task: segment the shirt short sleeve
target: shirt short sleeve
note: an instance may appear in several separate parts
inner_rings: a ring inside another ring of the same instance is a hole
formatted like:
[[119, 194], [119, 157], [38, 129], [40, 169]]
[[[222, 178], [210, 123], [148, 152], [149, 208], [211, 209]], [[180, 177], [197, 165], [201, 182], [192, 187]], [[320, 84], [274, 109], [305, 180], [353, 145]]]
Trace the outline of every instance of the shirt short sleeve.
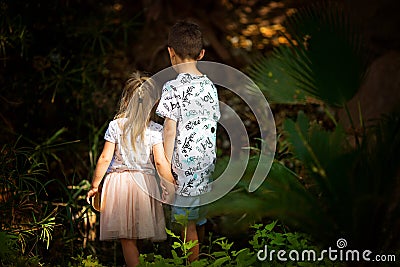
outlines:
[[149, 126], [151, 134], [151, 144], [152, 146], [163, 142], [163, 128], [160, 124], [152, 122], [151, 122]]
[[177, 121], [179, 116], [178, 115], [179, 104], [176, 99], [174, 91], [174, 87], [168, 84], [165, 84], [164, 86], [159, 104], [156, 110], [156, 113], [160, 116], [164, 118], [169, 118], [175, 121]]
[[104, 139], [112, 143], [117, 143], [117, 135], [118, 133], [116, 121], [115, 120], [110, 122], [105, 134]]

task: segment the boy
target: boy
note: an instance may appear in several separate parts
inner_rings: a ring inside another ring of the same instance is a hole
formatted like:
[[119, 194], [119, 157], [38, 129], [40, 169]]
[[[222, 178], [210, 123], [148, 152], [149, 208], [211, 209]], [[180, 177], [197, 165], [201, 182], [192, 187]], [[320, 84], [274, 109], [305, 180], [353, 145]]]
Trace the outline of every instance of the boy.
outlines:
[[[177, 23], [171, 28], [168, 38], [168, 50], [171, 62], [178, 75], [175, 79], [164, 84], [161, 98], [156, 113], [165, 118], [164, 127], [164, 148], [167, 159], [171, 161], [172, 169], [177, 187], [174, 206], [172, 210], [173, 214], [179, 214], [188, 215], [188, 222], [186, 236], [187, 241], [198, 240], [198, 232], [204, 231], [205, 218], [198, 206], [201, 194], [211, 191], [209, 183], [214, 169], [216, 157], [215, 151], [216, 145], [216, 128], [220, 115], [217, 91], [213, 83], [197, 69], [196, 63], [203, 58], [205, 51], [203, 47], [202, 33], [197, 25], [192, 23], [182, 21]], [[199, 253], [199, 243], [191, 250], [192, 254], [188, 257], [190, 261], [197, 260]], [[198, 230], [195, 225], [199, 226]]]

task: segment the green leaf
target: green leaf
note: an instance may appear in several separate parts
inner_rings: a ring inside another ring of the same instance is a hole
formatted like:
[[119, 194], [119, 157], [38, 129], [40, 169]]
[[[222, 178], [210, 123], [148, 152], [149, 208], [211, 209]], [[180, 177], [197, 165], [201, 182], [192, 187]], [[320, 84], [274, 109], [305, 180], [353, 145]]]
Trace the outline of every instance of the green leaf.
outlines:
[[174, 214], [175, 221], [179, 224], [183, 226], [187, 225], [188, 221], [188, 215], [184, 214]]
[[232, 251], [232, 256], [236, 257], [240, 254], [246, 252], [248, 252], [248, 248], [244, 248], [238, 251]]
[[201, 267], [208, 266], [208, 261], [205, 259], [201, 259], [199, 260], [198, 260], [191, 262], [190, 266], [193, 267]]
[[175, 249], [181, 247], [181, 243], [175, 242], [172, 244], [172, 248]]
[[273, 231], [272, 230], [275, 226], [277, 223], [276, 219], [275, 221], [274, 221], [271, 223], [265, 226], [265, 229], [269, 231]]
[[213, 251], [211, 255], [217, 258], [223, 257], [227, 256], [227, 253], [224, 251], [215, 251], [214, 253]]
[[212, 265], [209, 266], [217, 267], [218, 266], [222, 266], [222, 264], [224, 264], [226, 262], [230, 261], [230, 257], [228, 256], [226, 256], [222, 258], [218, 258]]
[[257, 260], [256, 256], [248, 248], [244, 248], [237, 252], [232, 252], [232, 255], [237, 258], [235, 260], [236, 265], [234, 266], [252, 266]]
[[183, 264], [183, 259], [177, 255], [176, 251], [172, 250], [171, 249], [171, 253], [173, 257], [174, 263], [178, 265], [179, 264]]
[[[287, 139], [291, 145], [295, 156], [303, 162], [307, 168], [308, 173], [312, 179], [312, 183], [315, 183], [326, 197], [335, 195], [336, 181], [328, 177], [340, 173], [337, 167], [338, 161], [341, 157], [347, 153], [346, 135], [342, 127], [338, 126], [332, 131], [327, 131], [323, 129], [317, 124], [311, 124], [307, 117], [303, 112], [299, 112], [296, 122], [288, 119], [284, 121], [284, 129], [288, 136]], [[346, 185], [346, 181], [341, 178], [340, 181], [344, 183], [340, 186]]]
[[262, 58], [255, 61], [249, 70], [249, 74], [260, 89], [260, 90], [264, 92], [269, 102], [272, 103], [297, 104], [306, 102], [306, 94], [296, 84], [296, 80], [287, 74], [287, 70], [281, 63], [282, 59], [278, 55], [268, 58]]
[[165, 228], [167, 234], [170, 236], [175, 238], [180, 239], [180, 237], [176, 235], [169, 229]]
[[196, 246], [198, 242], [198, 240], [190, 240], [184, 244], [185, 249], [188, 250], [189, 250]]

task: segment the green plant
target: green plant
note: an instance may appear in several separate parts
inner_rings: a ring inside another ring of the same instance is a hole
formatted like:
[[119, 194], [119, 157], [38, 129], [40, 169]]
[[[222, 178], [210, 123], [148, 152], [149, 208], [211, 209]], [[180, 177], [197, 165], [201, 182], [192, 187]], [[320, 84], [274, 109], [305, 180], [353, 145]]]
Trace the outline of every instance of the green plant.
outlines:
[[[346, 237], [355, 246], [379, 249], [396, 247], [397, 242], [390, 237], [399, 235], [393, 224], [398, 218], [393, 211], [398, 209], [396, 193], [398, 173], [399, 168], [390, 163], [400, 157], [391, 148], [398, 148], [398, 113], [376, 122], [376, 128], [367, 128], [361, 120], [361, 129], [357, 131], [352, 117], [347, 113], [353, 129], [356, 145], [352, 145], [349, 141], [348, 135], [331, 113], [329, 116], [335, 124], [334, 130], [327, 130], [317, 123], [310, 120], [304, 113], [300, 112], [296, 120], [287, 119], [284, 123], [284, 135], [295, 158], [301, 161], [303, 168], [299, 174], [292, 173], [276, 162], [263, 190], [267, 211], [265, 215], [280, 219], [286, 224], [298, 227], [327, 243], [341, 237]], [[282, 46], [276, 49], [270, 58], [263, 58], [251, 68], [250, 73], [271, 100], [280, 103], [308, 103], [307, 99], [317, 99], [322, 105], [347, 109], [347, 103], [357, 92], [366, 73], [367, 63], [363, 58], [367, 57], [361, 38], [347, 16], [339, 6], [330, 2], [326, 2], [300, 10], [287, 21], [288, 36], [291, 46]], [[279, 165], [278, 176], [274, 173]], [[386, 234], [381, 233], [385, 228]]]
[[[177, 264], [184, 265], [188, 265], [188, 257], [192, 253], [188, 251], [195, 246], [196, 246], [197, 242], [198, 241], [186, 241], [186, 234], [183, 239], [183, 240], [178, 236], [173, 233], [172, 231], [167, 229], [167, 234], [178, 240], [173, 243], [172, 248], [175, 249], [171, 251], [173, 258], [174, 263]], [[174, 250], [178, 249], [182, 254], [183, 255], [179, 257], [177, 252]]]
[[358, 142], [354, 124], [347, 107], [347, 103], [358, 91], [367, 71], [367, 50], [356, 26], [351, 22], [350, 17], [337, 3], [327, 1], [322, 3], [312, 4], [308, 7], [301, 9], [292, 16], [288, 17], [286, 24], [289, 33], [283, 36], [289, 41], [289, 46], [280, 46], [275, 49], [270, 57], [257, 60], [249, 68], [250, 75], [272, 103], [301, 104], [316, 102], [321, 104], [327, 114], [335, 124], [337, 123], [329, 107], [344, 108], [346, 111], [355, 134], [356, 141]]
[[53, 90], [51, 99], [51, 103], [55, 103], [56, 94], [60, 92], [65, 92], [70, 91], [74, 88], [82, 83], [82, 79], [81, 72], [83, 71], [83, 67], [79, 66], [73, 66], [69, 59], [63, 59], [60, 54], [56, 54], [55, 55], [53, 51], [48, 57], [51, 66], [41, 73], [42, 75], [42, 91]]
[[68, 262], [68, 267], [102, 267], [105, 266], [101, 264], [93, 255], [89, 255], [85, 257], [84, 255], [79, 255], [75, 257], [72, 257], [73, 262]]
[[[82, 253], [98, 254], [98, 244], [90, 241], [96, 238], [96, 227], [89, 207], [83, 197], [87, 190], [90, 173], [97, 157], [103, 131], [103, 123], [112, 117], [124, 78], [131, 69], [128, 48], [142, 19], [132, 4], [122, 4], [99, 1], [95, 3], [84, 2], [77, 8], [75, 2], [45, 1], [41, 0], [34, 2], [16, 0], [12, 1], [0, 1], [0, 79], [2, 86], [0, 118], [4, 124], [1, 131], [3, 143], [16, 145], [1, 145], [0, 188], [1, 229], [18, 237], [18, 251], [28, 258], [40, 257], [41, 261], [52, 266], [59, 264], [65, 266], [73, 256]], [[121, 12], [116, 9], [117, 4], [124, 8]]]
[[[272, 251], [277, 252], [281, 250], [287, 253], [294, 250], [300, 254], [304, 251], [314, 251], [317, 255], [321, 250], [319, 246], [315, 245], [316, 243], [309, 235], [299, 232], [292, 232], [282, 225], [278, 224], [278, 221], [274, 221], [267, 224], [255, 224], [250, 227], [256, 231], [249, 243], [257, 254], [261, 251], [265, 252], [266, 249], [271, 252], [268, 258], [267, 255], [262, 255], [266, 257], [266, 262], [268, 266], [278, 266], [287, 265], [287, 262], [279, 261]], [[332, 264], [328, 259], [324, 259], [312, 261], [307, 261], [299, 257], [298, 261], [290, 261], [289, 266], [328, 266]], [[271, 256], [275, 256], [272, 259]]]
[[[45, 171], [43, 163], [33, 160], [32, 156], [36, 150], [19, 149], [14, 146], [4, 145], [1, 151], [0, 196], [0, 208], [2, 212], [1, 222], [1, 229], [5, 234], [2, 235], [9, 247], [8, 253], [13, 253], [20, 256], [15, 258], [15, 262], [23, 261], [33, 265], [28, 266], [35, 266], [39, 264], [38, 257], [42, 242], [46, 244], [44, 248], [48, 249], [52, 239], [52, 235], [55, 225], [55, 218], [57, 209], [54, 209], [49, 205], [40, 200], [40, 192], [45, 192], [44, 185], [41, 180]], [[14, 266], [20, 266], [19, 263]]]
[[354, 95], [360, 86], [367, 68], [362, 40], [355, 26], [351, 22], [348, 16], [338, 4], [327, 1], [298, 10], [294, 15], [287, 18], [286, 25], [289, 33], [286, 37], [291, 46], [280, 46], [275, 49], [269, 59], [263, 58], [251, 66], [249, 72], [261, 89], [265, 91], [270, 101], [280, 103], [306, 103], [306, 95], [316, 98], [332, 106], [343, 107]]
[[[368, 55], [360, 35], [348, 15], [336, 3], [324, 2], [301, 9], [286, 21], [290, 46], [281, 46], [275, 49], [269, 58], [263, 58], [250, 67], [250, 74], [272, 102], [287, 104], [304, 104], [317, 101], [323, 107], [334, 124], [333, 129], [327, 130], [300, 111], [296, 120], [287, 119], [284, 123], [284, 136], [294, 157], [302, 162], [303, 169], [297, 174], [288, 170], [278, 162], [275, 162], [265, 183], [254, 196], [261, 199], [247, 200], [257, 203], [258, 207], [263, 207], [263, 216], [279, 219], [286, 224], [299, 228], [327, 244], [341, 237], [347, 238], [354, 247], [367, 247], [379, 250], [396, 248], [400, 244], [392, 238], [399, 236], [398, 189], [399, 168], [393, 161], [399, 161], [399, 155], [392, 150], [399, 146], [399, 128], [398, 112], [375, 122], [376, 126], [370, 129], [361, 124], [361, 130], [356, 130], [353, 119], [347, 109], [347, 103], [358, 91], [367, 71], [367, 61]], [[330, 107], [345, 109], [352, 127], [356, 146], [349, 142], [349, 137], [341, 125], [330, 112]], [[248, 197], [245, 190], [235, 197]]]
[[[13, 236], [17, 236], [18, 253], [28, 259], [30, 258], [35, 259], [51, 250], [51, 245], [54, 238], [54, 232], [57, 235], [62, 231], [60, 226], [74, 221], [73, 215], [65, 217], [63, 217], [63, 213], [68, 213], [76, 205], [76, 201], [82, 194], [82, 189], [74, 194], [69, 194], [70, 189], [58, 179], [50, 179], [47, 175], [48, 171], [51, 167], [50, 160], [58, 162], [62, 168], [62, 161], [58, 156], [60, 150], [63, 146], [76, 142], [59, 142], [61, 134], [65, 132], [64, 127], [43, 142], [39, 143], [33, 141], [26, 138], [19, 138], [14, 145], [4, 145], [0, 152], [0, 208], [3, 214], [0, 221], [2, 230]], [[58, 201], [54, 199], [50, 202], [48, 196], [54, 193], [54, 188], [64, 189], [60, 193]], [[65, 193], [71, 200], [64, 204], [59, 202]], [[82, 186], [85, 190], [87, 186], [87, 182]], [[22, 145], [26, 140], [29, 145]], [[55, 187], [56, 182], [61, 186]], [[74, 226], [70, 226], [72, 231]]]
[[8, 257], [12, 254], [18, 252], [18, 247], [17, 243], [18, 237], [9, 233], [1, 231], [0, 234], [0, 258], [2, 261]]
[[[183, 239], [179, 236], [175, 234], [172, 230], [166, 229], [167, 234], [174, 239], [172, 246], [171, 254], [173, 259], [165, 259], [160, 255], [141, 255], [141, 263], [145, 266], [189, 266], [189, 261], [188, 257], [192, 253], [188, 251], [195, 246], [198, 241], [187, 241], [186, 238], [187, 216], [183, 215], [176, 215], [175, 217], [177, 224], [184, 228], [184, 233]], [[145, 262], [151, 258], [155, 259], [154, 260], [154, 264], [150, 264]]]
[[20, 250], [18, 243], [18, 238], [16, 235], [6, 232], [0, 231], [0, 265], [6, 267], [35, 267], [42, 266], [38, 258], [39, 257], [29, 257], [25, 255], [21, 255]]
[[31, 41], [31, 35], [26, 26], [23, 24], [21, 16], [9, 17], [6, 11], [8, 7], [4, 7], [3, 4], [0, 8], [0, 61], [3, 61], [3, 65], [6, 66], [8, 59], [15, 55], [22, 57], [26, 56], [27, 48]]
[[213, 239], [210, 250], [215, 250], [209, 253], [209, 260], [210, 266], [252, 266], [257, 260], [253, 251], [249, 248], [242, 248], [237, 251], [233, 249], [234, 242], [229, 242], [226, 237], [221, 237], [214, 240]]
[[[279, 219], [284, 224], [307, 233], [323, 244], [330, 245], [340, 238], [345, 238], [353, 246], [359, 248], [367, 247], [376, 251], [395, 249], [399, 244], [396, 238], [399, 236], [398, 225], [399, 198], [397, 193], [399, 172], [398, 165], [394, 163], [399, 161], [398, 149], [400, 144], [400, 121], [397, 113], [383, 119], [373, 128], [367, 130], [360, 147], [353, 147], [347, 144], [347, 136], [340, 126], [331, 131], [323, 129], [319, 124], [310, 121], [301, 111], [296, 121], [288, 120], [284, 123], [287, 141], [294, 156], [304, 164], [301, 176], [293, 172], [277, 161], [273, 163], [268, 177], [261, 187], [254, 193], [247, 193], [248, 177], [245, 176], [234, 191], [212, 205], [211, 215], [229, 216], [231, 218], [241, 218], [248, 217], [254, 220], [265, 218]], [[238, 221], [229, 220], [237, 230]]]
[[260, 260], [257, 255], [266, 246], [275, 251], [284, 250], [288, 252], [295, 249], [301, 253], [304, 250], [313, 250], [317, 252], [321, 250], [316, 243], [309, 235], [303, 233], [288, 231], [290, 230], [275, 221], [268, 224], [255, 224], [251, 226], [253, 234], [250, 239], [247, 247], [238, 248], [234, 243], [229, 241], [226, 237], [221, 237], [213, 239], [211, 233], [208, 247], [204, 245], [199, 260], [189, 263], [187, 259], [186, 249], [190, 249], [193, 243], [186, 243], [171, 231], [167, 230], [168, 235], [173, 238], [174, 242], [171, 250], [172, 254], [172, 258], [165, 258], [155, 253], [149, 254], [140, 255], [141, 266], [195, 266], [199, 267], [208, 266], [239, 266], [243, 267], [250, 266], [315, 266], [329, 266], [331, 263], [324, 259], [319, 261], [309, 262], [298, 261], [282, 262], [276, 259], [264, 261]]

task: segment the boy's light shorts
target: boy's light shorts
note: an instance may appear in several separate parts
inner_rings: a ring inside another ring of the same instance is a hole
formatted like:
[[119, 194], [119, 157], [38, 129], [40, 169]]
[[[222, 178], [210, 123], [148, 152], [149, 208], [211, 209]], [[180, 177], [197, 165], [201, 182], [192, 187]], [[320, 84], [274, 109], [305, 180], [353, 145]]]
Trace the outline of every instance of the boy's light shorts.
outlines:
[[172, 207], [172, 221], [176, 221], [175, 219], [175, 215], [183, 215], [188, 216], [188, 220], [191, 220], [196, 221], [196, 225], [200, 226], [205, 224], [207, 221], [206, 217], [207, 211], [205, 206], [199, 206], [200, 200], [200, 196], [198, 197], [186, 197], [178, 195], [176, 195], [174, 204]]

